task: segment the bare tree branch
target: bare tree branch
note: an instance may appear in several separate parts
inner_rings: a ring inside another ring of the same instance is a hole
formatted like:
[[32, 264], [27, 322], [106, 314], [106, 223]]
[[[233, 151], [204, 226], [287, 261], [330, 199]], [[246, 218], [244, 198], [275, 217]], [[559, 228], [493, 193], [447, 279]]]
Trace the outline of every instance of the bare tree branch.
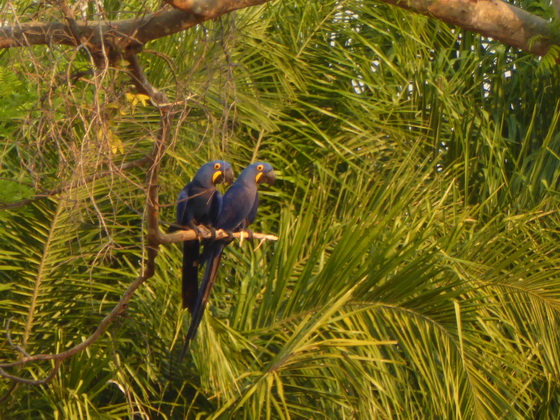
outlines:
[[74, 38], [76, 45], [80, 45], [81, 41], [79, 37], [79, 32], [78, 28], [73, 12], [70, 8], [65, 0], [60, 0], [60, 7], [68, 23], [70, 31]]
[[22, 378], [14, 375], [9, 374], [0, 367], [0, 376], [11, 380], [16, 383], [22, 383], [30, 385], [42, 385], [47, 383], [51, 381], [55, 377], [59, 370], [62, 363], [60, 360], [56, 360], [55, 365], [51, 372], [44, 379], [38, 380], [34, 380]]
[[11, 394], [16, 388], [18, 384], [17, 382], [13, 381], [9, 387], [6, 391], [0, 398], [0, 404], [1, 404], [8, 399]]
[[29, 357], [29, 354], [20, 346], [15, 344], [12, 339], [11, 337], [10, 326], [12, 318], [7, 319], [6, 328], [6, 333], [9, 345], [15, 350], [27, 357]]
[[[62, 361], [83, 350], [93, 343], [104, 333], [114, 320], [118, 316], [126, 309], [130, 300], [136, 291], [145, 281], [153, 276], [155, 272], [155, 261], [159, 244], [158, 240], [159, 236], [153, 232], [159, 232], [158, 223], [158, 207], [157, 184], [160, 163], [168, 140], [172, 118], [169, 107], [159, 107], [161, 115], [161, 125], [160, 134], [155, 141], [151, 152], [145, 159], [151, 164], [147, 172], [147, 197], [146, 206], [148, 235], [147, 244], [147, 257], [144, 262], [144, 271], [127, 289], [115, 307], [99, 324], [95, 331], [84, 341], [63, 352], [56, 354], [41, 354], [23, 357], [18, 361], [0, 364], [0, 376], [17, 382], [36, 385], [46, 383], [53, 379]], [[38, 381], [27, 379], [9, 374], [2, 369], [17, 366], [40, 360], [56, 360], [55, 367], [47, 377]], [[143, 73], [134, 55], [128, 57], [131, 66], [135, 67], [136, 77], [133, 77], [133, 82], [147, 94], [152, 94], [151, 101], [157, 106], [168, 101], [165, 95], [152, 87], [146, 79], [142, 78]]]
[[[30, 22], [17, 25], [0, 27], [0, 48], [19, 47], [33, 45], [51, 45], [55, 44], [73, 46], [84, 44], [93, 51], [99, 51], [102, 44], [110, 50], [118, 49], [123, 51], [129, 48], [144, 44], [149, 41], [183, 31], [197, 24], [235, 10], [265, 3], [271, 0], [219, 0], [209, 1], [200, 0], [187, 2], [175, 2], [182, 4], [188, 3], [192, 6], [183, 9], [164, 10], [137, 18], [115, 21], [102, 21], [66, 23], [58, 22]], [[176, 5], [171, 0], [169, 4]]]
[[[145, 15], [140, 18], [112, 21], [79, 22], [74, 20], [70, 10], [63, 9], [67, 22], [31, 22], [9, 26], [0, 27], [0, 48], [56, 44], [73, 46], [84, 45], [95, 55], [100, 54], [103, 48], [110, 53], [109, 61], [113, 61], [129, 48], [136, 50], [149, 41], [183, 31], [206, 20], [212, 19], [232, 11], [265, 3], [271, 0], [163, 0], [168, 4], [175, 8]], [[497, 40], [503, 43], [540, 56], [545, 55], [552, 45], [560, 45], [559, 41], [553, 37], [550, 22], [501, 0], [382, 0], [382, 1], [426, 15]]]
[[151, 85], [148, 81], [138, 60], [136, 53], [128, 50], [126, 58], [129, 63], [129, 68], [131, 75], [131, 77], [139, 93], [149, 96], [152, 101], [154, 106], [160, 107], [165, 106], [163, 107], [170, 106], [164, 94]]
[[271, 0], [242, 0], [232, 1], [210, 0], [163, 0], [167, 3], [175, 8], [187, 13], [210, 18], [216, 17], [230, 12], [239, 9], [265, 3]]
[[[98, 339], [107, 329], [114, 319], [122, 313], [127, 307], [130, 300], [140, 285], [146, 280], [154, 274], [154, 261], [148, 258], [145, 264], [144, 273], [131, 283], [123, 295], [118, 303], [113, 309], [99, 324], [93, 334], [84, 341], [63, 352], [56, 354], [40, 354], [24, 357], [17, 361], [0, 364], [0, 369], [23, 365], [32, 362], [46, 360], [51, 360], [62, 361], [82, 351]], [[27, 380], [19, 380], [12, 376], [8, 376], [5, 371], [0, 370], [0, 376], [26, 383]]]
[[510, 4], [500, 0], [482, 0], [478, 1], [464, 0], [381, 0], [387, 3], [433, 17], [443, 21], [497, 40], [505, 44], [539, 56], [545, 55], [551, 46], [559, 44], [558, 40], [553, 38], [550, 22]]

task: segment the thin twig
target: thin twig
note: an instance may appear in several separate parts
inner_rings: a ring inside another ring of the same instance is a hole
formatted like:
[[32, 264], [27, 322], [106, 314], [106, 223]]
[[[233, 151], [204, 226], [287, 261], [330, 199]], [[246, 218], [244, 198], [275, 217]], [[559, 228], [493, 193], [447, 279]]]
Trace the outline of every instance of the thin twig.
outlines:
[[[37, 194], [30, 198], [9, 203], [0, 202], [0, 210], [12, 209], [21, 207], [29, 204], [35, 201], [57, 195], [73, 187], [75, 185], [65, 185], [54, 189]], [[149, 156], [146, 156], [139, 159], [125, 163], [116, 168], [117, 171], [122, 171], [137, 167], [145, 166], [150, 160]], [[109, 170], [107, 171], [103, 171], [84, 178], [82, 182], [85, 184], [113, 174], [116, 170]]]
[[39, 380], [35, 380], [27, 379], [13, 375], [9, 374], [0, 367], [0, 376], [4, 377], [13, 381], [16, 383], [22, 383], [30, 385], [42, 385], [47, 383], [51, 381], [55, 376], [58, 372], [62, 363], [60, 360], [57, 360], [54, 367], [50, 373], [43, 379]]
[[7, 320], [6, 327], [6, 333], [9, 344], [13, 349], [23, 354], [24, 356], [29, 357], [29, 355], [21, 346], [17, 345], [14, 344], [11, 337], [10, 328], [10, 324], [12, 320], [12, 316]]
[[0, 404], [7, 400], [10, 395], [15, 389], [18, 384], [18, 382], [12, 381], [12, 383], [10, 387], [8, 389], [0, 398]]

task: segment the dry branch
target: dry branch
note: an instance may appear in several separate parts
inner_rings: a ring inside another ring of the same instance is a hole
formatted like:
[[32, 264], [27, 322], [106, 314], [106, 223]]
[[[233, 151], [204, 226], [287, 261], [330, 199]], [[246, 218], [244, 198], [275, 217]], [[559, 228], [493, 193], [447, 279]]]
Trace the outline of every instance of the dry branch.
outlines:
[[235, 10], [266, 3], [271, 0], [241, 0], [231, 1], [209, 0], [163, 0], [168, 4], [177, 9], [190, 14], [207, 17], [207, 19], [219, 16]]
[[[99, 324], [96, 330], [84, 341], [63, 352], [56, 354], [40, 354], [24, 357], [19, 360], [12, 362], [0, 364], [0, 369], [3, 368], [18, 366], [32, 362], [46, 360], [51, 360], [62, 361], [83, 350], [97, 340], [106, 330], [115, 318], [123, 312], [127, 307], [128, 303], [140, 285], [146, 280], [153, 275], [153, 261], [147, 259], [143, 275], [139, 276], [127, 289], [116, 306], [113, 309]], [[4, 371], [0, 370], [0, 376], [7, 377], [16, 381], [13, 377], [6, 376]], [[27, 380], [18, 380], [18, 382], [28, 383]]]
[[152, 40], [178, 33], [207, 20], [232, 11], [265, 3], [271, 0], [216, 0], [210, 1], [199, 0], [195, 1], [168, 1], [172, 6], [190, 4], [181, 10], [177, 9], [160, 11], [137, 18], [114, 21], [95, 21], [83, 22], [79, 21], [55, 22], [30, 22], [0, 27], [0, 48], [23, 47], [33, 45], [64, 45], [73, 46], [84, 45], [92, 51], [101, 51], [102, 44], [108, 51], [117, 49], [123, 51], [131, 47], [136, 48]]
[[[108, 52], [110, 62], [120, 58], [129, 47], [136, 51], [147, 42], [183, 31], [202, 22], [236, 10], [265, 3], [271, 0], [164, 0], [175, 9], [142, 15], [138, 18], [112, 21], [94, 21], [84, 22], [75, 20], [69, 10], [64, 11], [66, 22], [30, 22], [0, 27], [0, 48], [19, 47], [33, 45], [54, 45], [85, 46], [95, 55], [103, 51]], [[381, 0], [387, 3], [426, 15], [497, 40], [503, 43], [540, 56], [545, 55], [552, 45], [560, 45], [559, 41], [553, 35], [550, 22], [501, 0]]]
[[426, 15], [497, 40], [505, 44], [539, 56], [545, 55], [553, 44], [560, 45], [553, 35], [550, 22], [510, 4], [500, 0], [483, 0], [479, 1], [465, 0], [381, 0], [387, 3], [391, 4]]

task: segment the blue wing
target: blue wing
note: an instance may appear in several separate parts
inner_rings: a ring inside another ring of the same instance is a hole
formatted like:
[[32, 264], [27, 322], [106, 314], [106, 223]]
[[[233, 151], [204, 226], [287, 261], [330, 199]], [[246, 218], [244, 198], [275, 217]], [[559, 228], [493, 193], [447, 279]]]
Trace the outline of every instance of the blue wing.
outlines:
[[[198, 291], [197, 277], [198, 271], [200, 245], [198, 240], [194, 241], [185, 241], [183, 244], [182, 284], [182, 304], [183, 308], [188, 308], [192, 313]], [[189, 203], [189, 195], [191, 188], [190, 183], [181, 190], [176, 207], [176, 225], [182, 226], [186, 227], [192, 225], [192, 212], [187, 208]]]
[[212, 198], [210, 206], [207, 225], [215, 227], [222, 209], [223, 203], [223, 197], [219, 191], [215, 191]]
[[[198, 224], [212, 225], [216, 220], [221, 209], [222, 197], [218, 191], [197, 188], [189, 184], [180, 192], [177, 207], [177, 224], [193, 228]], [[183, 246], [182, 289], [182, 302], [183, 308], [187, 308], [190, 313], [194, 313], [196, 303], [198, 294], [198, 271], [201, 259], [200, 248], [200, 241], [197, 239], [190, 241], [184, 241]]]
[[259, 198], [258, 191], [255, 196], [254, 202], [253, 205], [248, 214], [241, 229], [246, 229], [256, 218], [258, 210], [259, 202]]
[[176, 224], [183, 226], [188, 226], [192, 219], [192, 215], [190, 218], [187, 209], [187, 205], [189, 198], [190, 184], [186, 185], [181, 191], [179, 195], [178, 200], [176, 207]]

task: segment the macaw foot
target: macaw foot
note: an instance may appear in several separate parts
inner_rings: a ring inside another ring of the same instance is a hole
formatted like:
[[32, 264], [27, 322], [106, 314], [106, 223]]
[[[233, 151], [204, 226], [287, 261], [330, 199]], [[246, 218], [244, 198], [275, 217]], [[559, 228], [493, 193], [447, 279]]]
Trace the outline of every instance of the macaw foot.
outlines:
[[253, 231], [250, 229], [245, 229], [245, 231], [247, 234], [247, 239], [252, 241], [254, 238]]
[[213, 241], [216, 239], [216, 229], [212, 227], [207, 227], [210, 232], [210, 240]]
[[195, 225], [188, 226], [196, 233], [196, 234], [199, 239], [202, 237], [202, 233], [200, 229]]
[[224, 228], [224, 230], [227, 234], [228, 235], [228, 239], [229, 239], [233, 240], [234, 238], [234, 232], [231, 230], [225, 230]]

